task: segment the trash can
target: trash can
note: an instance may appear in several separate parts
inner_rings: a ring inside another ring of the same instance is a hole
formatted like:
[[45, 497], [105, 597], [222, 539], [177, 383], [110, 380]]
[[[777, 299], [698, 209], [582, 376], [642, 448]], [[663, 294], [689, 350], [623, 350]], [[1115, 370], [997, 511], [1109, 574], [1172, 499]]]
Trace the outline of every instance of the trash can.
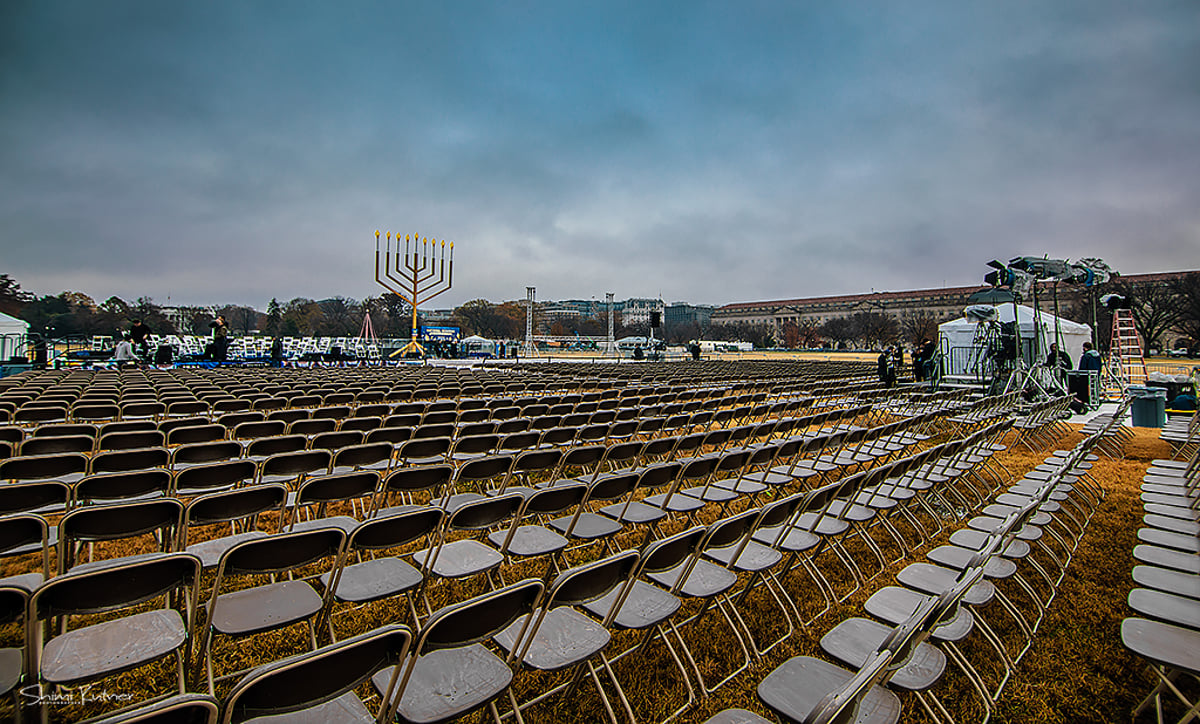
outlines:
[[1167, 390], [1163, 388], [1131, 385], [1126, 390], [1131, 399], [1131, 408], [1132, 426], [1137, 427], [1153, 427], [1162, 428], [1165, 423], [1166, 396]]

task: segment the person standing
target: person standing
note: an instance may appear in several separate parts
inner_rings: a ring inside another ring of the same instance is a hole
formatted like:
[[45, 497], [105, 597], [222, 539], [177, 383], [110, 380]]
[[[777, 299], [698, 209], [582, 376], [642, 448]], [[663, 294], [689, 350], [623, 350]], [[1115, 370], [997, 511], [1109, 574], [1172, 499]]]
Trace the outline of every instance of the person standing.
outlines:
[[932, 378], [933, 366], [935, 361], [936, 349], [935, 345], [929, 338], [925, 338], [922, 342], [919, 354], [921, 359], [922, 379], [929, 380]]
[[138, 355], [144, 360], [149, 360], [149, 355], [148, 338], [152, 332], [151, 328], [141, 319], [135, 319], [129, 331], [129, 335], [133, 344], [136, 347]]
[[212, 349], [212, 355], [215, 362], [222, 363], [226, 362], [228, 343], [228, 326], [223, 315], [218, 315], [211, 324], [213, 332]]
[[1060, 350], [1057, 343], [1052, 343], [1049, 348], [1049, 352], [1045, 361], [1045, 366], [1053, 371], [1057, 378], [1061, 380], [1065, 379], [1067, 371], [1073, 369], [1072, 362], [1069, 356], [1065, 351]]
[[880, 353], [877, 359], [878, 373], [879, 379], [885, 388], [890, 388], [894, 385], [895, 379], [895, 369], [893, 365], [893, 357], [890, 349], [885, 348]]
[[1079, 370], [1084, 371], [1098, 371], [1102, 370], [1102, 359], [1100, 353], [1094, 349], [1091, 342], [1083, 342], [1083, 352], [1080, 359], [1079, 366]]

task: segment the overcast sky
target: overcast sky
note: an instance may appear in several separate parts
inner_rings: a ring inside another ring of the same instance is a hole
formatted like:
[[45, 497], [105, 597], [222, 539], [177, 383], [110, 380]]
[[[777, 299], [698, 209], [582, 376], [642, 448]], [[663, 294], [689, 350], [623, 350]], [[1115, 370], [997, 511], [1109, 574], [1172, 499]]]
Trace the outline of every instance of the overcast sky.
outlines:
[[647, 296], [709, 304], [980, 283], [988, 259], [1047, 254], [1054, 258], [1101, 257], [1124, 274], [1200, 268], [1200, 2], [1192, 0], [811, 1], [392, 2], [4, 0], [0, 4], [0, 269], [38, 295], [78, 289], [98, 299], [150, 297], [160, 304], [247, 304], [263, 309], [270, 298], [368, 297], [382, 291], [374, 282], [375, 229], [455, 241], [453, 288], [426, 307], [450, 307], [474, 298], [517, 299], [535, 285], [539, 299]]

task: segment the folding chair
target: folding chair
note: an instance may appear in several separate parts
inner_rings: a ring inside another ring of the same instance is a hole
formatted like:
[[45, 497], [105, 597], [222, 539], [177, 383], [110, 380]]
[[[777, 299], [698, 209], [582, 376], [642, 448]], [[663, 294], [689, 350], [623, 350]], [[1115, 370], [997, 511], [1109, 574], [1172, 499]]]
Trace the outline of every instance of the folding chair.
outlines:
[[[200, 664], [205, 667], [210, 695], [215, 693], [213, 642], [217, 635], [233, 638], [241, 638], [303, 622], [307, 625], [311, 647], [317, 649], [317, 633], [324, 621], [336, 582], [321, 596], [305, 578], [296, 578], [301, 568], [316, 567], [321, 573], [339, 570], [346, 536], [340, 527], [327, 527], [296, 533], [285, 533], [239, 542], [224, 552], [220, 560], [208, 606]], [[272, 582], [223, 593], [229, 579], [243, 579], [271, 575]], [[288, 580], [272, 580], [285, 573]], [[222, 679], [235, 675], [227, 672]]]
[[[644, 576], [673, 569], [693, 557], [705, 536], [705, 528], [696, 527], [651, 543], [643, 551], [637, 569], [632, 573], [626, 586], [610, 592], [596, 600], [585, 602], [582, 607], [615, 629], [643, 632], [637, 642], [611, 657], [602, 651], [601, 658], [610, 677], [617, 681], [612, 667], [622, 659], [636, 652], [641, 652], [656, 638], [662, 641], [674, 663], [687, 693], [686, 701], [661, 721], [666, 722], [676, 719], [696, 703], [696, 693], [689, 674], [672, 641], [675, 632], [669, 628], [669, 622], [682, 606], [681, 599], [660, 587], [642, 580]], [[632, 707], [619, 683], [617, 689], [627, 713]], [[662, 691], [641, 692], [657, 699], [662, 696]]]
[[[235, 544], [248, 540], [265, 537], [272, 532], [258, 529], [259, 515], [269, 512], [279, 513], [282, 519], [288, 495], [287, 487], [279, 484], [266, 484], [237, 489], [214, 492], [199, 496], [190, 501], [185, 508], [179, 544], [184, 551], [199, 558], [204, 569], [215, 568], [224, 553]], [[230, 527], [229, 535], [211, 537], [207, 535], [200, 539], [198, 529], [220, 525]]]
[[[526, 620], [544, 591], [541, 581], [526, 580], [441, 609], [432, 615], [418, 634], [407, 661], [396, 669], [389, 667], [378, 672], [371, 678], [377, 692], [387, 692], [397, 669], [403, 670], [393, 698], [396, 719], [401, 722], [443, 722], [459, 718], [486, 706], [496, 721], [501, 720], [494, 701], [508, 690], [513, 678], [514, 653], [502, 659], [487, 648], [483, 643], [522, 617]], [[516, 639], [521, 640], [525, 633], [521, 630]]]
[[[518, 620], [495, 636], [495, 640], [506, 651], [516, 654], [522, 665], [544, 672], [554, 672], [585, 667], [594, 684], [611, 722], [616, 724], [617, 719], [592, 662], [608, 645], [612, 637], [607, 628], [611, 621], [597, 622], [575, 608], [604, 596], [626, 583], [637, 566], [639, 556], [636, 551], [624, 551], [613, 556], [569, 570], [556, 577], [547, 590], [536, 610], [528, 616], [534, 621]], [[556, 694], [573, 692], [578, 680], [576, 676], [520, 704], [512, 694], [514, 710], [523, 710]], [[619, 689], [619, 683], [609, 670], [610, 678]], [[629, 717], [633, 721], [633, 713], [626, 707]]]
[[[27, 646], [0, 648], [0, 696], [12, 696], [12, 713], [13, 721], [20, 722], [24, 704], [19, 685], [23, 682], [27, 669], [26, 656]], [[0, 581], [0, 626], [15, 623], [22, 633], [21, 638], [24, 642], [27, 625], [26, 620], [30, 589], [24, 586], [15, 586], [10, 584], [11, 577]], [[4, 531], [0, 528], [0, 536], [4, 535]]]
[[200, 694], [179, 694], [153, 703], [107, 717], [97, 721], [93, 720], [93, 724], [192, 724], [217, 724], [220, 711], [220, 704], [214, 697]]
[[[364, 517], [375, 507], [374, 501], [379, 484], [379, 474], [372, 470], [358, 471], [308, 477], [298, 487], [295, 498], [290, 505], [291, 513], [286, 529], [290, 531], [310, 530], [318, 527], [335, 526], [341, 528], [348, 535], [361, 521], [351, 515], [328, 515], [328, 506], [338, 503], [351, 503], [353, 513], [360, 508]], [[307, 520], [300, 519], [307, 514]]]
[[[491, 575], [504, 561], [503, 555], [492, 546], [470, 537], [447, 540], [451, 533], [461, 532], [483, 536], [489, 530], [511, 520], [523, 505], [524, 498], [517, 493], [466, 501], [449, 512], [440, 537], [433, 547], [415, 552], [412, 557], [435, 577], [451, 579], [460, 579], [482, 574], [486, 576], [490, 588], [496, 588]], [[427, 610], [431, 610], [426, 597]]]
[[[177, 553], [56, 577], [46, 582], [31, 594], [29, 606], [29, 672], [40, 689], [87, 683], [175, 655], [178, 687], [180, 694], [186, 691], [186, 662], [190, 654], [192, 624], [200, 574], [200, 562], [193, 556]], [[165, 598], [165, 607], [146, 610], [71, 630], [70, 617], [124, 611], [158, 598]], [[52, 625], [54, 618], [62, 623]]]
[[26, 513], [16, 513], [0, 517], [0, 558], [8, 558], [36, 554], [40, 556], [40, 569], [18, 574], [10, 575], [0, 578], [0, 586], [21, 588], [26, 591], [32, 591], [42, 584], [52, 573], [49, 560], [50, 529], [45, 519], [38, 515]]
[[[338, 576], [337, 587], [333, 594], [335, 600], [355, 607], [401, 594], [405, 595], [414, 625], [421, 622], [413, 597], [421, 588], [427, 578], [427, 566], [414, 567], [397, 555], [385, 553], [424, 538], [428, 547], [432, 545], [445, 520], [445, 510], [430, 506], [421, 506], [407, 511], [370, 519], [361, 523], [351, 532], [346, 545], [347, 554], [370, 554], [369, 558], [344, 565]], [[333, 573], [325, 573], [320, 578], [322, 584], [328, 587], [333, 579]], [[330, 637], [336, 639], [331, 615], [330, 620]]]
[[[369, 632], [305, 653], [259, 667], [239, 681], [225, 698], [223, 723], [232, 724], [268, 716], [272, 722], [356, 721], [383, 724], [392, 720], [393, 699], [399, 666], [406, 658], [413, 635], [406, 626], [388, 625]], [[384, 668], [392, 670], [391, 680], [384, 686], [376, 714], [372, 714], [353, 690]]]
[[1185, 708], [1185, 713], [1178, 721], [1187, 721], [1200, 713], [1200, 699], [1193, 701], [1184, 692], [1181, 680], [1186, 677], [1191, 679], [1193, 683], [1200, 682], [1200, 633], [1194, 629], [1141, 618], [1131, 617], [1123, 620], [1121, 628], [1122, 643], [1130, 651], [1146, 660], [1156, 679], [1156, 686], [1138, 705], [1132, 715], [1135, 720], [1152, 702], [1155, 707], [1158, 722], [1163, 722], [1163, 696], [1167, 691], [1174, 695]]

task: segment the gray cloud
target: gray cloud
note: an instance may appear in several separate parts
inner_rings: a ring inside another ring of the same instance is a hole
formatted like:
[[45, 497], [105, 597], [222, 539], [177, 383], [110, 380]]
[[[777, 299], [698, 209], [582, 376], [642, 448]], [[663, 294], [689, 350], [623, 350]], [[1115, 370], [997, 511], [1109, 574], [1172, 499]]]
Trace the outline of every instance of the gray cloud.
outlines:
[[1028, 254], [1103, 258], [1127, 273], [1196, 267], [1200, 257], [1200, 36], [1200, 7], [1190, 1], [1037, 3], [852, 2], [812, 6], [766, 3], [467, 4], [269, 2], [170, 3], [7, 2], [0, 10], [0, 257], [3, 271], [40, 294], [69, 289], [182, 303], [249, 303], [262, 308], [270, 297], [371, 296], [375, 228], [455, 240], [455, 286], [434, 304], [518, 298], [530, 284], [545, 298], [655, 295], [706, 303], [975, 283], [988, 259]]

